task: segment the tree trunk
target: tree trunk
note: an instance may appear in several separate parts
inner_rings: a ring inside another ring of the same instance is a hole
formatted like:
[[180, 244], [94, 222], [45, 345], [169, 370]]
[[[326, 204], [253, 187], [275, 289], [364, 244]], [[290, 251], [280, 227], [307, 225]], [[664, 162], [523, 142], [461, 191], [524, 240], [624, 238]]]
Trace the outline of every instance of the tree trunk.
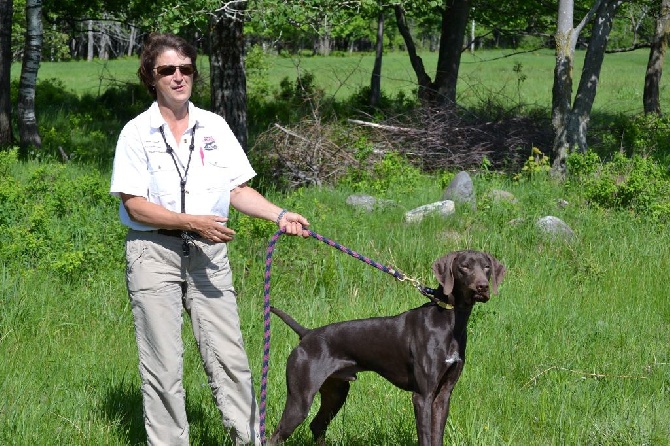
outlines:
[[456, 104], [456, 89], [461, 57], [471, 4], [471, 0], [448, 0], [443, 11], [439, 54], [438, 58], [437, 69], [434, 86], [438, 94], [438, 101], [444, 105], [451, 106]]
[[13, 8], [13, 0], [0, 0], [0, 148], [12, 147], [13, 143], [13, 137], [11, 121], [11, 102], [10, 98], [11, 80], [11, 65], [12, 61], [11, 44], [11, 36]]
[[587, 140], [587, 130], [593, 105], [596, 95], [598, 83], [607, 45], [615, 14], [625, 0], [609, 0], [602, 3], [596, 14], [592, 27], [579, 84], [573, 106], [572, 113], [576, 121], [575, 126], [576, 134], [572, 134], [569, 138], [574, 141], [577, 148], [580, 152], [584, 152], [588, 149]]
[[[552, 153], [553, 157], [552, 174], [561, 178], [566, 172], [565, 161], [570, 150], [574, 148], [586, 151], [586, 130], [595, 94], [601, 67], [613, 17], [623, 0], [596, 0], [588, 12], [578, 25], [574, 28], [574, 0], [559, 0], [559, 7], [555, 39], [556, 43], [556, 63], [554, 71], [554, 82], [552, 92], [552, 122], [555, 134]], [[572, 100], [574, 56], [577, 39], [586, 24], [590, 22], [595, 17], [590, 40], [574, 106]]]
[[99, 52], [98, 52], [100, 60], [109, 60], [110, 41], [109, 32], [110, 30], [108, 24], [104, 22], [99, 22], [99, 26], [101, 31], [99, 35]]
[[94, 57], [94, 43], [93, 22], [92, 20], [88, 20], [87, 23], [88, 27], [87, 34], [87, 61], [92, 61]]
[[381, 97], [381, 75], [383, 52], [383, 42], [384, 20], [384, 13], [380, 5], [380, 10], [378, 16], [378, 21], [375, 52], [375, 60], [371, 80], [371, 88], [370, 105], [375, 108], [380, 103]]
[[35, 94], [37, 75], [40, 63], [43, 35], [43, 30], [41, 17], [42, 5], [42, 0], [26, 0], [26, 35], [18, 98], [18, 122], [20, 142], [20, 155], [23, 159], [27, 158], [29, 147], [41, 147], [41, 140], [39, 135], [35, 112]]
[[418, 98], [423, 102], [431, 101], [434, 95], [432, 93], [432, 84], [430, 76], [426, 73], [422, 58], [418, 54], [406, 19], [405, 12], [401, 5], [397, 4], [394, 8], [398, 29], [404, 40], [405, 44], [410, 60], [410, 62], [417, 77], [418, 85]]
[[644, 112], [648, 114], [654, 113], [659, 115], [661, 114], [660, 95], [660, 85], [665, 55], [667, 47], [667, 38], [670, 22], [670, 0], [662, 0], [656, 21], [655, 33], [652, 38], [650, 51], [645, 78], [643, 97]]
[[130, 31], [128, 44], [127, 49], [127, 56], [131, 56], [133, 54], [133, 50], [135, 45], [135, 41], [137, 37], [137, 29], [134, 25], [130, 25]]
[[211, 52], [210, 59], [211, 104], [213, 111], [224, 117], [234, 133], [242, 147], [246, 152], [248, 142], [246, 77], [244, 63], [244, 51], [243, 16], [246, 6], [246, 2], [238, 2], [214, 20], [210, 35]]
[[323, 33], [319, 35], [318, 40], [318, 47], [317, 51], [319, 55], [325, 56], [329, 56], [331, 51], [331, 26], [328, 19], [328, 15], [325, 15], [323, 22]]
[[442, 22], [437, 69], [435, 81], [431, 83], [431, 78], [427, 75], [422, 60], [417, 54], [416, 48], [407, 23], [404, 9], [399, 5], [394, 6], [397, 25], [406, 45], [410, 60], [418, 81], [418, 97], [424, 103], [428, 103], [451, 106], [456, 103], [456, 88], [460, 63], [471, 4], [471, 0], [447, 0], [442, 16]]

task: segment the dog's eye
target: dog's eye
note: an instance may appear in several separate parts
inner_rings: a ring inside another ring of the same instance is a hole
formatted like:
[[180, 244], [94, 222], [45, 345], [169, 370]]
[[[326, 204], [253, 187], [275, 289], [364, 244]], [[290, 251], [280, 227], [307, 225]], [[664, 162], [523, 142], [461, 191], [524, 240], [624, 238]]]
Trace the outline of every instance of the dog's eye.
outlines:
[[468, 266], [462, 265], [458, 268], [462, 271], [460, 272], [466, 273], [470, 271], [470, 267]]

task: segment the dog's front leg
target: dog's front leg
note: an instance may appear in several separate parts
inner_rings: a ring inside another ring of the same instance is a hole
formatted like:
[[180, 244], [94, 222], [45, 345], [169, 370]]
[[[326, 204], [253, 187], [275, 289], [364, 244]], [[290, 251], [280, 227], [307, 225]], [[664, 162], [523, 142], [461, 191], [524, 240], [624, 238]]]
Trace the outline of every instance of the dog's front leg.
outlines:
[[431, 437], [432, 399], [418, 393], [414, 393], [412, 398], [414, 410], [418, 440], [418, 446], [431, 446]]
[[432, 404], [431, 435], [431, 446], [442, 446], [444, 443], [444, 434], [449, 410], [451, 393], [454, 386], [449, 383], [445, 383], [441, 388]]
[[432, 403], [431, 438], [431, 446], [442, 446], [444, 443], [444, 434], [450, 407], [450, 398], [455, 385], [458, 380], [463, 368], [463, 362], [456, 352], [446, 361], [449, 367], [445, 378], [442, 382]]

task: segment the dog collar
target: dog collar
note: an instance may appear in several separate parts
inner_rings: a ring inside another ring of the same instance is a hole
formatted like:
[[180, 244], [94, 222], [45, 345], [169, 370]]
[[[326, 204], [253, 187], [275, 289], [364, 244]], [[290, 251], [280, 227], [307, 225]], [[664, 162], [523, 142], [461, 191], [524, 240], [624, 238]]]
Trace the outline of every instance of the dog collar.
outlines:
[[444, 309], [451, 310], [455, 309], [454, 308], [454, 306], [452, 305], [437, 299], [435, 299], [434, 302], [440, 307]]
[[432, 301], [441, 308], [445, 309], [450, 310], [454, 309], [454, 305], [448, 303], [438, 299], [435, 295], [436, 290], [431, 288], [425, 287], [417, 287], [421, 293], [428, 297]]

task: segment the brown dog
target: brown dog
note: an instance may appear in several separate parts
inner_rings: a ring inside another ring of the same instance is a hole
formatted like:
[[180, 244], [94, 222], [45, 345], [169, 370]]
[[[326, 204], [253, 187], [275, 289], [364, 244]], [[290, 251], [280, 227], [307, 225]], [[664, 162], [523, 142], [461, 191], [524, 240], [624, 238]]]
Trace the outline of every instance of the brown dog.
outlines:
[[374, 371], [401, 389], [413, 392], [413, 401], [419, 446], [442, 446], [451, 393], [464, 367], [467, 336], [466, 326], [474, 304], [490, 300], [489, 281], [494, 295], [505, 274], [505, 267], [489, 254], [477, 251], [465, 250], [450, 253], [434, 262], [433, 271], [440, 285], [435, 294], [438, 299], [454, 308], [445, 308], [434, 303], [429, 303], [398, 315], [340, 322], [313, 329], [303, 327], [285, 313], [275, 308], [270, 309], [296, 332], [301, 340], [288, 357], [286, 370], [287, 400], [279, 425], [269, 441], [270, 446], [285, 441], [306, 417], [317, 391], [321, 392], [321, 406], [310, 426], [315, 442], [321, 445], [325, 444], [325, 433], [329, 424], [345, 402], [350, 386], [358, 371]]

